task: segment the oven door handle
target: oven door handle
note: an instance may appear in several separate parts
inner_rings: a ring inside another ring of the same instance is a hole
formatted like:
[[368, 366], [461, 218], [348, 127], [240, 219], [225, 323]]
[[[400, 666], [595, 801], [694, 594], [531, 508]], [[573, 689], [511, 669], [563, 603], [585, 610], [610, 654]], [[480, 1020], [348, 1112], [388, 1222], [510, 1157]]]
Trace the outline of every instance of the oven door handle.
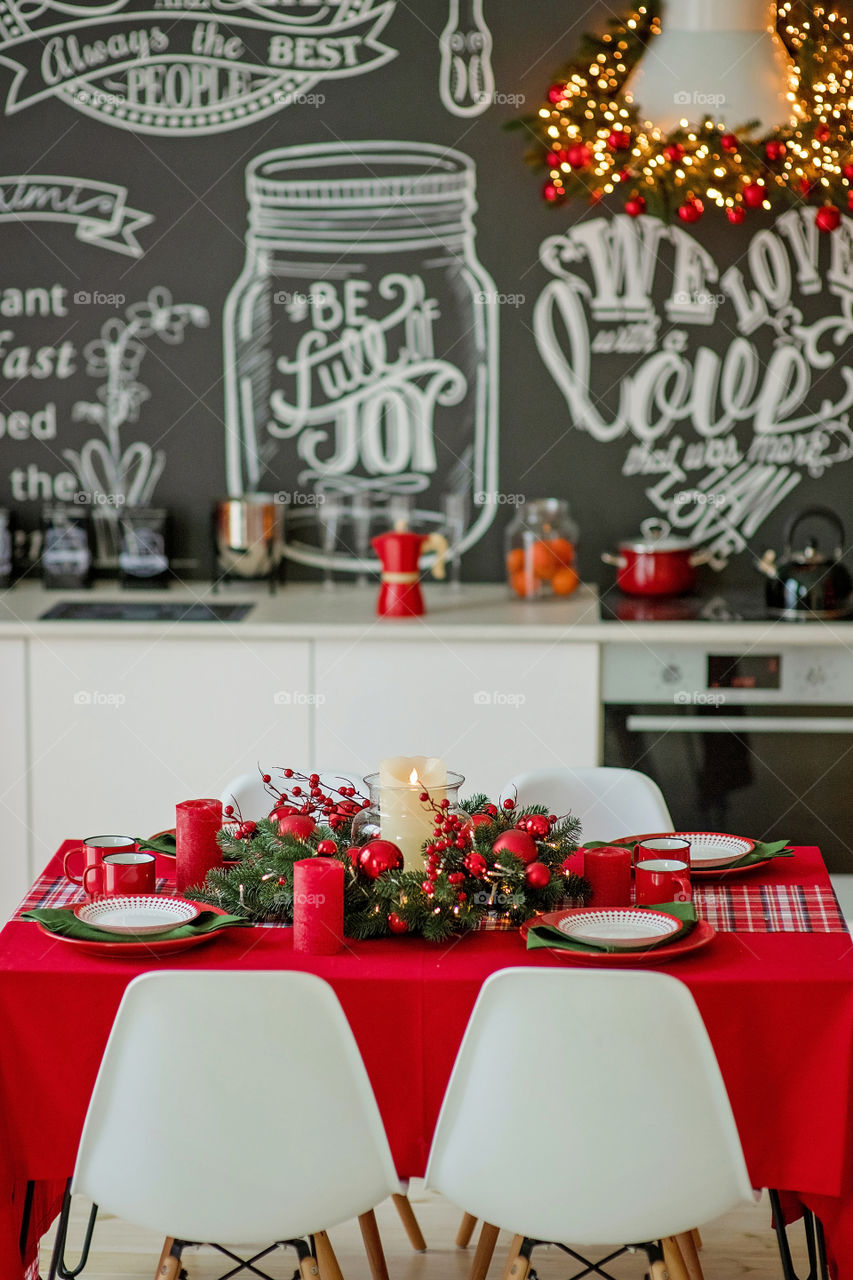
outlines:
[[853, 734], [853, 717], [786, 716], [768, 717], [749, 715], [727, 719], [721, 716], [695, 716], [645, 715], [637, 714], [627, 716], [627, 730], [637, 732], [720, 733], [752, 733]]

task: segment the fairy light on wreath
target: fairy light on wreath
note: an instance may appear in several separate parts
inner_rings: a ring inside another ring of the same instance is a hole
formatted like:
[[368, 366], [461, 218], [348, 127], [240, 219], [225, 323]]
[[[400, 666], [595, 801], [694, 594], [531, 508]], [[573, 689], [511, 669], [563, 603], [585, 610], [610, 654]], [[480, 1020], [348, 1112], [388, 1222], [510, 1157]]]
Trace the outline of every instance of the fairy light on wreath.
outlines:
[[612, 19], [604, 35], [585, 34], [575, 59], [553, 80], [538, 114], [515, 123], [531, 130], [536, 140], [526, 155], [530, 163], [548, 170], [541, 195], [552, 206], [578, 197], [593, 205], [617, 192], [624, 196], [624, 211], [633, 218], [647, 212], [668, 221], [698, 222], [710, 206], [720, 208], [734, 225], [742, 223], [750, 211], [806, 203], [816, 206], [816, 222], [821, 231], [832, 232], [840, 223], [842, 207], [853, 211], [853, 51], [846, 16], [819, 5], [810, 10], [801, 0], [786, 0], [777, 6], [776, 29], [792, 60], [788, 94], [790, 121], [761, 135], [754, 121], [736, 132], [710, 117], [693, 124], [685, 119], [668, 133], [641, 119], [626, 85], [651, 40], [662, 30], [656, 4], [640, 5], [623, 19]]

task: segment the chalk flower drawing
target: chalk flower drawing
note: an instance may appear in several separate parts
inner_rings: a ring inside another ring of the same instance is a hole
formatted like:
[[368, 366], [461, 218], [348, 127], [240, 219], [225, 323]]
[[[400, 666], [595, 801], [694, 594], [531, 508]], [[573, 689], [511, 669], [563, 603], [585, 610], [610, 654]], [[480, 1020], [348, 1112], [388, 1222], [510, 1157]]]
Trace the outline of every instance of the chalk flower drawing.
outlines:
[[105, 380], [97, 390], [97, 401], [76, 401], [72, 408], [72, 420], [93, 423], [101, 429], [104, 437], [89, 440], [77, 451], [68, 448], [63, 451], [77, 478], [81, 492], [89, 496], [93, 504], [99, 561], [108, 560], [116, 552], [115, 529], [119, 506], [144, 506], [150, 502], [166, 461], [165, 453], [140, 440], [124, 446], [121, 439], [122, 427], [138, 421], [141, 408], [151, 394], [138, 379], [149, 342], [155, 338], [172, 345], [182, 343], [187, 325], [206, 327], [210, 320], [206, 308], [192, 304], [174, 304], [167, 288], [154, 287], [145, 302], [134, 303], [125, 309], [125, 318], [111, 318], [102, 325], [100, 337], [88, 343], [83, 350], [88, 375]]
[[449, 112], [459, 117], [472, 117], [483, 113], [491, 104], [495, 88], [495, 82], [491, 63], [492, 37], [483, 15], [483, 0], [450, 0], [448, 20], [441, 34], [439, 44], [440, 52], [439, 92], [441, 101]]
[[[853, 219], [845, 218], [833, 236], [821, 237], [811, 209], [791, 209], [751, 237], [746, 253], [721, 273], [709, 251], [684, 230], [651, 217], [587, 220], [543, 241], [539, 259], [551, 275], [534, 307], [534, 330], [539, 352], [565, 399], [573, 424], [603, 445], [626, 445], [622, 475], [644, 477], [653, 510], [720, 560], [743, 551], [766, 517], [806, 478], [818, 480], [829, 468], [853, 459], [853, 367]], [[684, 502], [684, 491], [713, 495], [714, 501]], [[669, 291], [661, 301], [655, 282], [665, 278]], [[699, 340], [713, 325], [715, 342], [706, 345]]]

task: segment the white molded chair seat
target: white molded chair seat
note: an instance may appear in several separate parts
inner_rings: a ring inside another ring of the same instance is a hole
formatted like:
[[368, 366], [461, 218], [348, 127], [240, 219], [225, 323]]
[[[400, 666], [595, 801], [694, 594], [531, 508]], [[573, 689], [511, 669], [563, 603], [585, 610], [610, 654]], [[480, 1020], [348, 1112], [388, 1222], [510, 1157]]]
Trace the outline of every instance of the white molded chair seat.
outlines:
[[582, 822], [582, 839], [604, 841], [630, 835], [673, 830], [673, 822], [661, 791], [651, 779], [639, 771], [612, 767], [590, 767], [586, 768], [563, 768], [528, 772], [517, 775], [502, 788], [501, 795], [505, 798], [517, 795], [517, 805], [544, 804], [553, 813], [560, 815], [570, 812]]
[[[224, 807], [232, 804], [246, 821], [258, 821], [269, 814], [273, 802], [263, 783], [260, 772], [256, 770], [238, 776], [225, 787], [220, 797]], [[362, 776], [344, 771], [318, 771], [322, 784], [338, 787], [342, 785], [353, 786], [363, 795], [368, 794]], [[309, 774], [313, 771], [307, 769], [300, 771]]]
[[[731, 1107], [711, 1043], [689, 990], [666, 973], [527, 969], [503, 969], [488, 979], [480, 992], [455, 1063], [436, 1128], [425, 1182], [474, 1216], [526, 1238], [564, 1243], [637, 1244], [679, 1235], [743, 1203], [755, 1203]], [[564, 1103], [562, 1121], [520, 1133], [512, 1124], [481, 1122], [505, 1114], [507, 1098], [528, 1096], [535, 1064], [546, 1064], [554, 1100]]]
[[400, 1188], [381, 1118], [356, 1042], [332, 987], [314, 975], [294, 972], [164, 971], [142, 974], [127, 986], [110, 1035], [85, 1120], [71, 1189], [131, 1223], [180, 1240], [259, 1243], [309, 1236], [367, 1211]]

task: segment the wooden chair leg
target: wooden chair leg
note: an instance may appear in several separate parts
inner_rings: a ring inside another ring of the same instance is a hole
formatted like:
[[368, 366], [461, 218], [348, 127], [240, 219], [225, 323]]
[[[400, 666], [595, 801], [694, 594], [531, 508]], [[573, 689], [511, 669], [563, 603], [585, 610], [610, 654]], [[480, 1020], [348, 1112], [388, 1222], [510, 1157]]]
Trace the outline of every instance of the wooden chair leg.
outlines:
[[692, 1232], [688, 1231], [675, 1237], [679, 1247], [689, 1280], [704, 1280], [703, 1272], [696, 1248]]
[[702, 1248], [703, 1246], [701, 1235], [699, 1229], [692, 1229], [691, 1233], [690, 1233], [693, 1239], [694, 1247], [698, 1250]]
[[691, 1280], [683, 1259], [677, 1238], [669, 1237], [661, 1240], [662, 1247], [666, 1269], [669, 1275], [669, 1280]]
[[412, 1207], [407, 1195], [399, 1194], [393, 1194], [392, 1199], [413, 1250], [420, 1252], [426, 1251], [427, 1245]]
[[456, 1236], [455, 1243], [457, 1247], [463, 1249], [467, 1248], [470, 1242], [477, 1220], [474, 1216], [468, 1213], [464, 1213]]
[[318, 1266], [320, 1280], [343, 1280], [342, 1272], [326, 1231], [314, 1234], [315, 1256]]
[[529, 1260], [519, 1254], [524, 1241], [524, 1236], [515, 1235], [511, 1243], [503, 1276], [503, 1280], [526, 1280], [530, 1267]]
[[469, 1280], [485, 1280], [492, 1258], [499, 1234], [499, 1228], [484, 1221], [472, 1263]]
[[166, 1264], [169, 1262], [171, 1250], [174, 1242], [174, 1238], [166, 1238], [160, 1256], [155, 1273], [155, 1280], [160, 1280], [167, 1275]]
[[387, 1265], [377, 1225], [374, 1211], [372, 1210], [358, 1218], [372, 1279], [373, 1280], [389, 1280]]

